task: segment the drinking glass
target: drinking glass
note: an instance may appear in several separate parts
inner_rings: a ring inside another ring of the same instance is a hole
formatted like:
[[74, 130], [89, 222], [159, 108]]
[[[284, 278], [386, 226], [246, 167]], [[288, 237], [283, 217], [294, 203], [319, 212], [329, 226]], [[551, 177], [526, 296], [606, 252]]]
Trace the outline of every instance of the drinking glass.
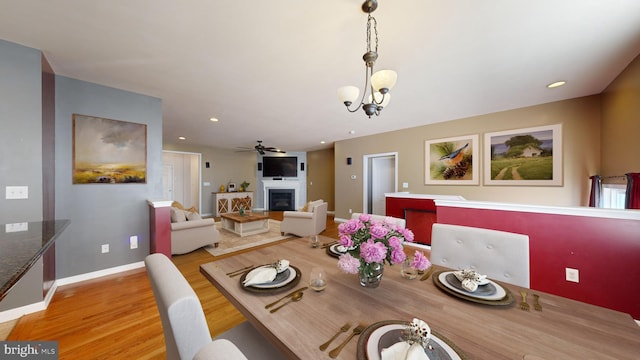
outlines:
[[315, 291], [318, 292], [322, 291], [326, 288], [327, 284], [327, 275], [324, 269], [320, 267], [314, 267], [311, 271], [309, 281], [309, 287]]
[[418, 273], [418, 270], [412, 266], [412, 258], [408, 258], [403, 261], [401, 273], [403, 277], [403, 278], [411, 280], [416, 278]]
[[311, 248], [315, 248], [319, 247], [319, 239], [317, 235], [311, 235], [309, 240], [310, 246]]

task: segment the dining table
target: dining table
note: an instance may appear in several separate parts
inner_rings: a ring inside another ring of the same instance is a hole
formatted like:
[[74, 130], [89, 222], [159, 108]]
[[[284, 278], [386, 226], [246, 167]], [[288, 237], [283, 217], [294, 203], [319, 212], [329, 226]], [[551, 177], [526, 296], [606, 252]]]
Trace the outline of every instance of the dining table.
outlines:
[[[377, 288], [362, 287], [357, 274], [343, 273], [338, 266], [338, 258], [324, 247], [310, 248], [308, 238], [295, 238], [277, 244], [200, 265], [200, 271], [248, 320], [263, 336], [271, 342], [289, 359], [330, 359], [329, 353], [351, 335], [356, 325], [374, 326], [391, 322], [410, 322], [415, 318], [426, 322], [433, 333], [448, 344], [463, 359], [638, 359], [640, 355], [640, 327], [629, 314], [502, 282], [495, 282], [509, 295], [500, 301], [475, 301], [442, 288], [434, 277], [448, 269], [434, 266], [433, 274], [423, 281], [418, 277], [411, 280], [404, 278], [401, 273], [402, 266], [385, 264], [382, 280]], [[286, 286], [270, 289], [249, 289], [241, 284], [242, 276], [229, 276], [228, 273], [251, 265], [270, 264], [286, 258], [297, 274]], [[312, 268], [323, 268], [328, 283], [324, 290], [317, 292], [307, 288], [301, 300], [289, 303], [274, 313], [264, 307], [288, 295], [279, 304], [291, 299], [292, 292], [309, 285], [309, 276]], [[336, 358], [341, 359], [378, 359], [379, 355], [367, 350], [367, 345], [371, 340], [361, 333], [350, 340]], [[529, 309], [524, 311], [520, 305], [522, 300], [521, 291], [525, 291]], [[324, 351], [319, 346], [337, 334], [339, 334]], [[534, 295], [537, 295], [541, 311], [534, 309]], [[336, 239], [320, 236], [320, 242], [325, 244]], [[347, 322], [351, 325], [345, 333], [340, 330]]]

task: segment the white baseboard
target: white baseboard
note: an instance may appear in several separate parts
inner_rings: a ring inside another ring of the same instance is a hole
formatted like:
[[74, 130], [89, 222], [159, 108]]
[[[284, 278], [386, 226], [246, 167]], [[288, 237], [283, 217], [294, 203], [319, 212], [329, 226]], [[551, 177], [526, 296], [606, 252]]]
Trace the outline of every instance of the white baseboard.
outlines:
[[56, 280], [46, 295], [43, 301], [15, 308], [0, 312], [0, 322], [4, 322], [14, 320], [28, 314], [40, 311], [46, 310], [58, 287], [105, 276], [140, 268], [145, 266], [144, 261], [138, 262], [88, 273], [69, 277]]
[[114, 274], [143, 267], [145, 266], [144, 261], [133, 263], [125, 265], [115, 267], [92, 272], [69, 277], [63, 278], [56, 280], [57, 286], [62, 286], [93, 279]]

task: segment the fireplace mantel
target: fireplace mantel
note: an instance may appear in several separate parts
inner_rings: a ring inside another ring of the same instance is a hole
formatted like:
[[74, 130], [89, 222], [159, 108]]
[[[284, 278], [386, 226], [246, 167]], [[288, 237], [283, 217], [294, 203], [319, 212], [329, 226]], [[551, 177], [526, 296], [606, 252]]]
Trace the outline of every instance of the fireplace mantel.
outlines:
[[302, 207], [301, 201], [302, 197], [300, 195], [300, 181], [296, 180], [262, 180], [263, 186], [263, 204], [268, 204], [268, 195], [269, 189], [290, 189], [294, 190], [295, 208], [298, 209]]

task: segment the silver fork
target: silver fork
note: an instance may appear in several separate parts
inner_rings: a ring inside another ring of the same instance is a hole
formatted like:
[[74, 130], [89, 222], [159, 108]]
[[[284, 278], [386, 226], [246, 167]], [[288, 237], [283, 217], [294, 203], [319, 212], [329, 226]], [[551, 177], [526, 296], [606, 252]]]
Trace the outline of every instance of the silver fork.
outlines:
[[522, 301], [520, 304], [520, 309], [525, 311], [529, 311], [530, 310], [530, 306], [527, 302], [527, 292], [523, 290], [521, 290], [520, 293], [522, 297]]

